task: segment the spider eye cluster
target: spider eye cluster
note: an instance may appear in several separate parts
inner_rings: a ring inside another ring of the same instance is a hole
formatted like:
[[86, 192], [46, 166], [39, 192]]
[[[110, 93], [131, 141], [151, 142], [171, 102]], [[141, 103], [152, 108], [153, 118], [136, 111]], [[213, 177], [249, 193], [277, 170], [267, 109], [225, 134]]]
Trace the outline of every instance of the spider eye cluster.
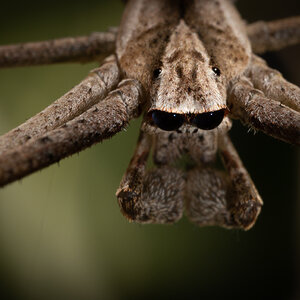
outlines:
[[225, 114], [225, 110], [221, 108], [221, 110], [204, 113], [193, 115], [189, 114], [185, 115], [182, 114], [170, 113], [158, 110], [151, 111], [151, 116], [152, 120], [156, 126], [163, 130], [168, 131], [173, 131], [179, 129], [183, 124], [185, 122], [192, 124], [200, 129], [207, 130], [211, 130], [219, 126], [223, 119]]

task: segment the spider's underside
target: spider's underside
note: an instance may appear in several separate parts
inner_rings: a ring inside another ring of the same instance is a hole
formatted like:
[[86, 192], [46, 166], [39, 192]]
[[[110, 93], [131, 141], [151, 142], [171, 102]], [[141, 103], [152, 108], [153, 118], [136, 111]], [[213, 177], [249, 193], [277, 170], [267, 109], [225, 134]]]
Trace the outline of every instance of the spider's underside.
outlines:
[[[123, 214], [131, 220], [142, 223], [172, 223], [181, 218], [184, 209], [191, 220], [200, 225], [215, 225], [248, 229], [253, 225], [262, 206], [262, 201], [227, 134], [231, 126], [230, 118], [238, 119], [247, 125], [288, 143], [300, 145], [300, 89], [283, 78], [278, 71], [269, 68], [263, 60], [254, 54], [280, 49], [300, 42], [300, 16], [267, 23], [259, 22], [245, 26], [230, 0], [163, 0], [130, 0], [127, 4], [119, 30], [93, 34], [87, 37], [71, 38], [45, 42], [0, 47], [0, 67], [41, 64], [68, 61], [81, 61], [98, 60], [106, 55], [112, 54], [82, 82], [43, 111], [15, 129], [0, 137], [0, 186], [18, 179], [113, 135], [126, 127], [131, 119], [145, 113], [136, 150], [117, 192], [118, 200]], [[152, 170], [146, 170], [146, 164], [151, 148], [156, 167]], [[222, 160], [225, 170], [217, 170], [214, 166], [217, 152]], [[184, 159], [184, 167], [178, 167]]]

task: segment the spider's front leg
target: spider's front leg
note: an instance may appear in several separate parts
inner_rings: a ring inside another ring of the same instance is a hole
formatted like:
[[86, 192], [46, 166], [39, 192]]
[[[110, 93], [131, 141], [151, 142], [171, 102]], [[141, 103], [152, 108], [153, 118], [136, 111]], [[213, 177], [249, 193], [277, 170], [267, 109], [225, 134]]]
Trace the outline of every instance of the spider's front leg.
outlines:
[[14, 129], [0, 137], [0, 153], [6, 152], [31, 140], [31, 139], [39, 137], [48, 132], [62, 125], [76, 117], [107, 96], [108, 92], [116, 86], [120, 79], [120, 70], [116, 61], [116, 57], [113, 55], [105, 59], [103, 63], [99, 68], [95, 69], [83, 80], [71, 90], [47, 107], [42, 111]]
[[129, 220], [141, 223], [173, 223], [180, 219], [183, 213], [184, 185], [185, 183], [183, 173], [179, 170], [173, 167], [164, 165], [148, 171], [146, 169], [147, 160], [152, 144], [152, 137], [145, 133], [141, 132], [137, 146], [133, 157], [121, 182], [116, 194], [122, 212]]
[[219, 135], [218, 143], [219, 152], [227, 172], [219, 171], [210, 167], [199, 167], [188, 172], [186, 191], [187, 210], [187, 214], [191, 220], [201, 226], [214, 225], [230, 228], [239, 228], [247, 230], [253, 226], [260, 211], [263, 203], [247, 171], [243, 165], [235, 149], [228, 136], [229, 135]]
[[23, 145], [15, 148], [3, 153], [0, 157], [0, 186], [21, 178], [33, 172], [58, 161], [63, 158], [80, 151], [98, 142], [111, 137], [118, 132], [126, 127], [131, 119], [138, 116], [141, 112], [144, 99], [143, 90], [138, 80], [126, 79], [119, 84], [117, 89], [113, 91], [103, 100], [93, 106], [88, 110], [77, 117], [58, 128], [50, 131], [43, 135], [32, 139]]
[[[300, 113], [278, 101], [267, 98], [261, 90], [255, 89], [249, 79], [242, 77], [232, 84], [230, 91], [229, 89], [228, 101], [231, 114], [233, 118], [237, 118], [254, 128], [263, 131], [263, 132], [276, 138], [295, 145], [300, 145]], [[294, 107], [298, 107], [299, 99], [295, 98]], [[281, 101], [284, 103], [288, 102], [284, 97]], [[288, 89], [288, 84], [283, 86]], [[272, 93], [272, 89], [270, 89], [268, 93]], [[284, 89], [282, 93], [287, 93]], [[278, 96], [278, 100], [280, 100], [279, 93]], [[291, 102], [292, 98], [288, 101]], [[291, 94], [292, 94], [291, 88], [290, 90]], [[297, 90], [295, 90], [295, 91], [297, 95]]]
[[245, 73], [245, 74], [251, 81], [254, 87], [260, 90], [264, 93], [266, 97], [278, 101], [283, 104], [287, 106], [300, 113], [300, 88], [284, 79], [280, 72], [276, 70], [269, 67], [265, 61], [261, 58], [253, 54], [250, 66], [249, 66]]

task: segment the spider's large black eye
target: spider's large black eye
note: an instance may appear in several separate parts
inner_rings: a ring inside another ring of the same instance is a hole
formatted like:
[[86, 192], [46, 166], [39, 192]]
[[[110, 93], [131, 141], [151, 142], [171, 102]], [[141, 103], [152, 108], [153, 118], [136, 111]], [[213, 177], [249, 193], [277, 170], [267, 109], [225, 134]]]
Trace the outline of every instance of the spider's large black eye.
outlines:
[[184, 117], [182, 115], [174, 113], [170, 113], [162, 111], [156, 110], [155, 110], [151, 113], [152, 119], [157, 126], [161, 129], [167, 131], [172, 131], [178, 129], [182, 125], [184, 121]]
[[199, 114], [194, 117], [192, 121], [192, 123], [198, 127], [199, 128], [205, 130], [210, 130], [216, 128], [222, 121], [224, 117], [224, 109], [221, 109], [221, 110], [210, 112]]

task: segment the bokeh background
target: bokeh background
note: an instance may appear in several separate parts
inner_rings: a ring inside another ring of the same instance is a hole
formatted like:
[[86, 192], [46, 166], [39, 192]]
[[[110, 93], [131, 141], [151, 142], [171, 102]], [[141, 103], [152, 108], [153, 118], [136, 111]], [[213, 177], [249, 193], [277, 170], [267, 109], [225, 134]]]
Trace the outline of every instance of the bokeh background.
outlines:
[[[173, 226], [129, 224], [121, 214], [114, 195], [135, 147], [140, 120], [134, 120], [128, 129], [114, 137], [83, 152], [0, 190], [0, 294], [3, 299], [219, 299], [300, 299], [300, 171], [299, 149], [259, 133], [254, 134], [235, 121], [231, 136], [265, 203], [261, 214], [254, 228], [247, 232], [214, 228], [199, 228], [184, 218]], [[0, 44], [43, 40], [67, 36], [84, 35], [94, 31], [100, 31], [119, 24], [123, 6], [122, 1], [56, 1], [16, 1], [1, 3], [0, 34]], [[96, 64], [63, 64], [50, 66], [32, 67], [0, 70], [0, 134], [6, 132], [45, 107], [80, 81]], [[300, 4], [298, 0], [240, 0], [237, 4], [244, 18], [250, 21], [262, 19], [269, 20], [300, 14]], [[300, 85], [300, 46], [265, 55], [271, 66], [278, 68], [291, 81]]]

